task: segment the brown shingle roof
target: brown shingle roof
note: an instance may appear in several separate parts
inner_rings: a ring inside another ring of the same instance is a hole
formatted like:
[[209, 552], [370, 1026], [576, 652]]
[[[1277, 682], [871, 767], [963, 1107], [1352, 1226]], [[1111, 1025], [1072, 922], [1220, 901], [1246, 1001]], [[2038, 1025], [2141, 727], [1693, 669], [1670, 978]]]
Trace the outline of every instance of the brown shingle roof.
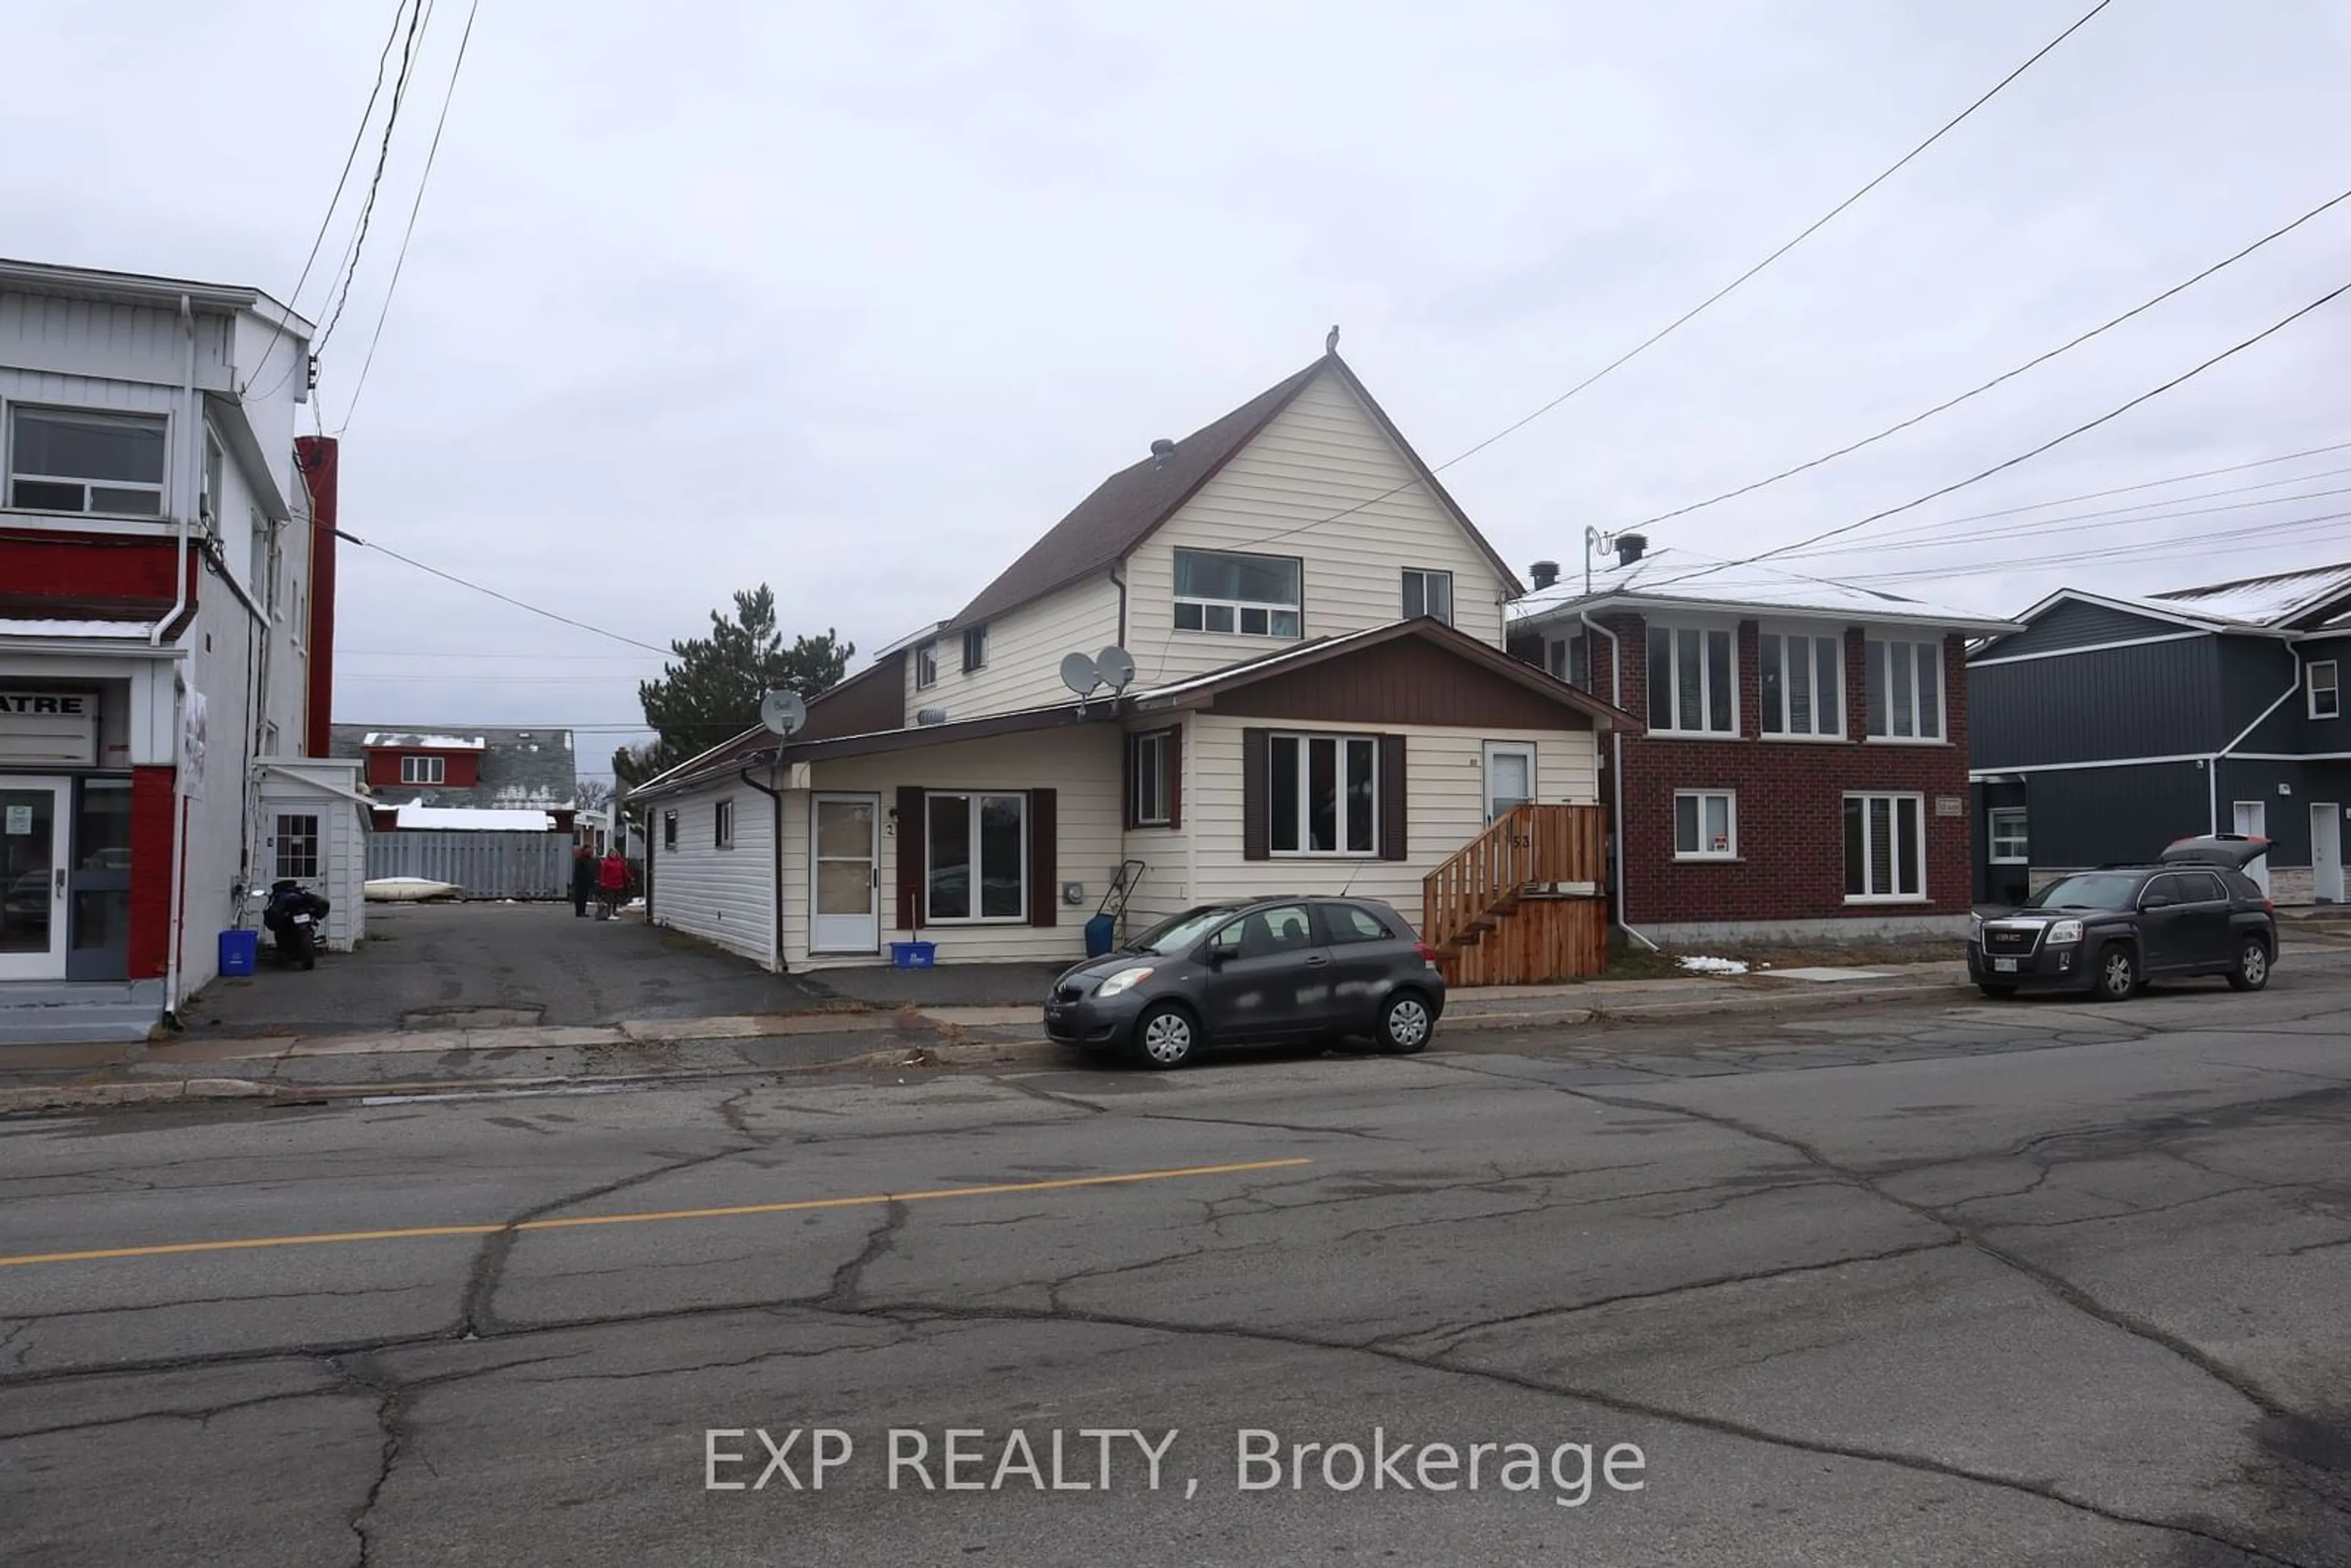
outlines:
[[1113, 475], [990, 583], [949, 624], [949, 629], [992, 619], [1070, 584], [1107, 570], [1134, 549], [1199, 489], [1333, 361], [1327, 355], [1178, 443], [1164, 465], [1151, 457]]

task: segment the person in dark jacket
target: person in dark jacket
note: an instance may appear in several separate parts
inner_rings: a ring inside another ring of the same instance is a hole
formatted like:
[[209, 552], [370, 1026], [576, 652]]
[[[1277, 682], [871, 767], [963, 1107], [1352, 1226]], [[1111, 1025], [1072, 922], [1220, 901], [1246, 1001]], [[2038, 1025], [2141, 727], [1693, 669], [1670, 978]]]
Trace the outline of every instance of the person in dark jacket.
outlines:
[[575, 917], [586, 917], [590, 900], [597, 891], [600, 867], [587, 844], [583, 843], [576, 848], [570, 876], [570, 892], [575, 909]]

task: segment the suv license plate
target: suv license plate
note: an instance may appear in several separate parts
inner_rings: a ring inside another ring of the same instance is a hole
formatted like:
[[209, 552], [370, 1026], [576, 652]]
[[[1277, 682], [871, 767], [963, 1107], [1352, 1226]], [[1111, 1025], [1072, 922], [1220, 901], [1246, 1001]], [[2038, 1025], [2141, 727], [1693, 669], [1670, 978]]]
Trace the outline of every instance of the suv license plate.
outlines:
[[1993, 967], [1996, 972], [2016, 972], [2019, 968], [2019, 960], [2013, 957], [1996, 957], [1993, 961]]
[[292, 919], [293, 924], [299, 925], [308, 925], [313, 924], [313, 917], [306, 913], [293, 915]]

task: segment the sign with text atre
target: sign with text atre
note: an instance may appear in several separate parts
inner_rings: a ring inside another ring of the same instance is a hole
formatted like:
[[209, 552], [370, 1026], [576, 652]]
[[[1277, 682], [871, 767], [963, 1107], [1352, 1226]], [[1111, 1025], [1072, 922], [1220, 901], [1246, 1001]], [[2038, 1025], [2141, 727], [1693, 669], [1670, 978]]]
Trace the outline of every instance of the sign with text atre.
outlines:
[[93, 767], [97, 761], [100, 699], [96, 693], [0, 689], [0, 766]]

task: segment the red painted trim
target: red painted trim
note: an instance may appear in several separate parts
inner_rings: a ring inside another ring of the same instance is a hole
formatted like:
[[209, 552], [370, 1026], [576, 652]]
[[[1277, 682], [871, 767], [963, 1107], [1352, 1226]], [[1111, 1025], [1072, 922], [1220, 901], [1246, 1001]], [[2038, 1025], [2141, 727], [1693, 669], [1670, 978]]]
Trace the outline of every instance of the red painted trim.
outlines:
[[[103, 534], [77, 534], [10, 528], [0, 530], [0, 593], [18, 605], [52, 598], [110, 610], [130, 618], [158, 617], [169, 611], [174, 600], [173, 571], [176, 546], [172, 539]], [[201, 570], [193, 551], [187, 559], [189, 604], [193, 607]]]
[[170, 941], [173, 814], [175, 808], [175, 769], [151, 766], [132, 769], [130, 915], [128, 976], [135, 979], [164, 977]]
[[322, 435], [297, 438], [297, 454], [310, 497], [312, 522], [310, 582], [308, 635], [308, 683], [304, 754], [314, 758], [329, 756], [334, 661], [339, 471], [339, 440]]

